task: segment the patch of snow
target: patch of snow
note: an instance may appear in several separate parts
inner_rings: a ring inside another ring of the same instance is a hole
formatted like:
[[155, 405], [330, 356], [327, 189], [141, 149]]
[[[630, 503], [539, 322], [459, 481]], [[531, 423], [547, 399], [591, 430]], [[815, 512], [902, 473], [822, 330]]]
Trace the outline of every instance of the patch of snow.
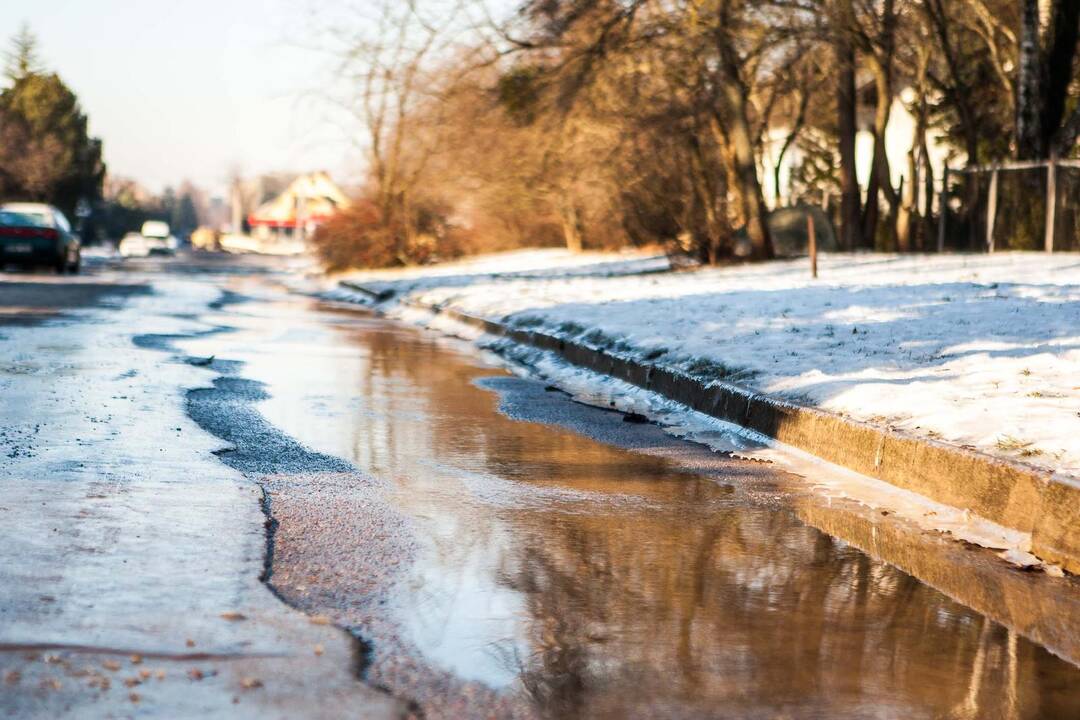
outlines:
[[457, 261], [428, 266], [349, 272], [335, 276], [336, 281], [347, 283], [358, 283], [377, 291], [391, 289], [399, 293], [438, 287], [465, 287], [486, 281], [571, 278], [576, 277], [615, 277], [667, 271], [672, 267], [668, 256], [651, 252], [629, 250], [617, 253], [605, 252], [573, 253], [564, 249], [550, 248], [546, 249], [531, 249], [481, 255]]
[[[517, 277], [460, 271], [462, 266], [409, 270], [396, 280], [386, 274], [378, 287], [395, 291], [395, 298], [441, 306], [610, 348], [625, 355], [739, 383], [753, 389], [920, 436], [946, 441], [1075, 476], [1080, 476], [1080, 258], [1076, 254], [1003, 253], [990, 255], [913, 256], [827, 253], [819, 258], [820, 280], [811, 280], [805, 259], [647, 275], [577, 275], [554, 271], [556, 258], [525, 254], [508, 260], [507, 267], [548, 262], [549, 273]], [[491, 269], [500, 265], [495, 255], [463, 267]], [[407, 320], [414, 309], [390, 303], [383, 308]]]

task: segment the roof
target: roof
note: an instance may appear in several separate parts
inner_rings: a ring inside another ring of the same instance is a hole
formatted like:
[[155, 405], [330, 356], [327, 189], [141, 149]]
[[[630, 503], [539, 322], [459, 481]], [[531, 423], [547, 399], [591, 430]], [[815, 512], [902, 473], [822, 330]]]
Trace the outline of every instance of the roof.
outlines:
[[260, 206], [250, 214], [248, 220], [251, 225], [260, 225], [274, 227], [294, 227], [312, 222], [317, 223], [327, 220], [339, 210], [348, 206], [349, 201], [341, 189], [330, 178], [326, 172], [315, 172], [297, 177], [283, 193]]
[[23, 213], [35, 213], [52, 212], [55, 208], [45, 203], [15, 202], [0, 204], [0, 209], [10, 212]]

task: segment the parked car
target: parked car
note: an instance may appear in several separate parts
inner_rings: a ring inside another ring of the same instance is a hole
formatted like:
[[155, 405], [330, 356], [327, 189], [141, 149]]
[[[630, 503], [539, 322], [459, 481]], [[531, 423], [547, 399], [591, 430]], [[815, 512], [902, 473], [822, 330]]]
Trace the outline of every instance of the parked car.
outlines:
[[118, 251], [122, 257], [144, 257], [157, 254], [174, 254], [180, 245], [178, 239], [172, 235], [168, 224], [160, 221], [146, 221], [141, 228], [141, 232], [129, 232], [121, 240], [118, 246]]
[[118, 251], [121, 256], [125, 258], [130, 257], [147, 257], [150, 253], [150, 248], [146, 240], [142, 234], [134, 232], [128, 232], [121, 240], [118, 246]]
[[147, 244], [150, 254], [174, 254], [179, 246], [179, 241], [171, 232], [168, 224], [160, 221], [147, 221], [142, 225], [141, 233]]
[[68, 221], [61, 211], [50, 205], [38, 203], [7, 203], [0, 205], [0, 265], [13, 264], [25, 267], [47, 265], [55, 269], [59, 273], [67, 272], [77, 273], [81, 266], [81, 244], [78, 235], [74, 233]]

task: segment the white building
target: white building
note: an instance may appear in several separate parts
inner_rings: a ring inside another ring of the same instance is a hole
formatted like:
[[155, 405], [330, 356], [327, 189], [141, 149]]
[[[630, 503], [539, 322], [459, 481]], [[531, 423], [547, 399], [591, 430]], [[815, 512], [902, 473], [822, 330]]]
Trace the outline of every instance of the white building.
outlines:
[[[773, 209], [790, 204], [792, 191], [792, 172], [804, 162], [805, 154], [798, 141], [788, 149], [781, 162], [778, 188], [775, 174], [776, 160], [790, 131], [790, 127], [780, 126], [771, 129], [765, 139], [761, 161], [763, 192], [767, 205]], [[901, 182], [906, 184], [910, 181], [908, 155], [914, 145], [918, 119], [907, 108], [914, 100], [914, 90], [909, 87], [904, 89], [893, 102], [885, 135], [885, 149], [889, 164], [893, 187], [899, 189]], [[856, 169], [858, 181], [865, 194], [871, 172], [874, 146], [872, 127], [874, 107], [860, 101], [857, 118], [856, 151]], [[928, 154], [935, 181], [939, 187], [947, 158], [956, 157], [956, 151], [939, 140], [931, 131], [927, 139]], [[806, 127], [800, 132], [808, 136], [821, 132], [812, 127]], [[919, 208], [925, 208], [925, 198], [920, 187]], [[956, 167], [959, 161], [951, 160], [951, 166]], [[826, 138], [821, 138], [821, 145], [827, 145]], [[861, 101], [867, 93], [860, 93]]]

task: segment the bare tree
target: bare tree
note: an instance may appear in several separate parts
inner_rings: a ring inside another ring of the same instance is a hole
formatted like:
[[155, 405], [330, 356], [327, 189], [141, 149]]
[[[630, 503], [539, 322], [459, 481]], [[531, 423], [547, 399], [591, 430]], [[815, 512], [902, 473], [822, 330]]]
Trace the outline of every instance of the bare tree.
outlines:
[[1067, 90], [1073, 78], [1073, 67], [1080, 30], [1080, 4], [1073, 0], [1055, 0], [1041, 3], [1037, 0], [1023, 0], [1022, 7], [1019, 58], [1017, 74], [1016, 129], [1016, 150], [1019, 158], [1042, 158], [1051, 153], [1071, 150], [1077, 139], [1076, 129], [1080, 126], [1079, 111], [1074, 111], [1071, 118], [1065, 119]]
[[441, 107], [440, 96], [451, 90], [444, 78], [435, 78], [435, 71], [451, 61], [462, 26], [463, 3], [454, 0], [431, 2], [381, 0], [355, 5], [355, 20], [332, 29], [338, 44], [338, 76], [347, 88], [347, 96], [340, 102], [356, 115], [363, 129], [363, 150], [367, 154], [372, 198], [396, 246], [394, 253], [404, 262], [417, 233], [417, 190], [430, 159], [441, 147], [439, 124], [431, 112]]
[[842, 244], [848, 250], [863, 246], [862, 222], [862, 197], [857, 178], [856, 159], [857, 104], [856, 85], [856, 58], [853, 37], [855, 22], [853, 0], [835, 0], [833, 4], [832, 32], [835, 51], [837, 88], [836, 94], [837, 110], [837, 129], [840, 164]]

